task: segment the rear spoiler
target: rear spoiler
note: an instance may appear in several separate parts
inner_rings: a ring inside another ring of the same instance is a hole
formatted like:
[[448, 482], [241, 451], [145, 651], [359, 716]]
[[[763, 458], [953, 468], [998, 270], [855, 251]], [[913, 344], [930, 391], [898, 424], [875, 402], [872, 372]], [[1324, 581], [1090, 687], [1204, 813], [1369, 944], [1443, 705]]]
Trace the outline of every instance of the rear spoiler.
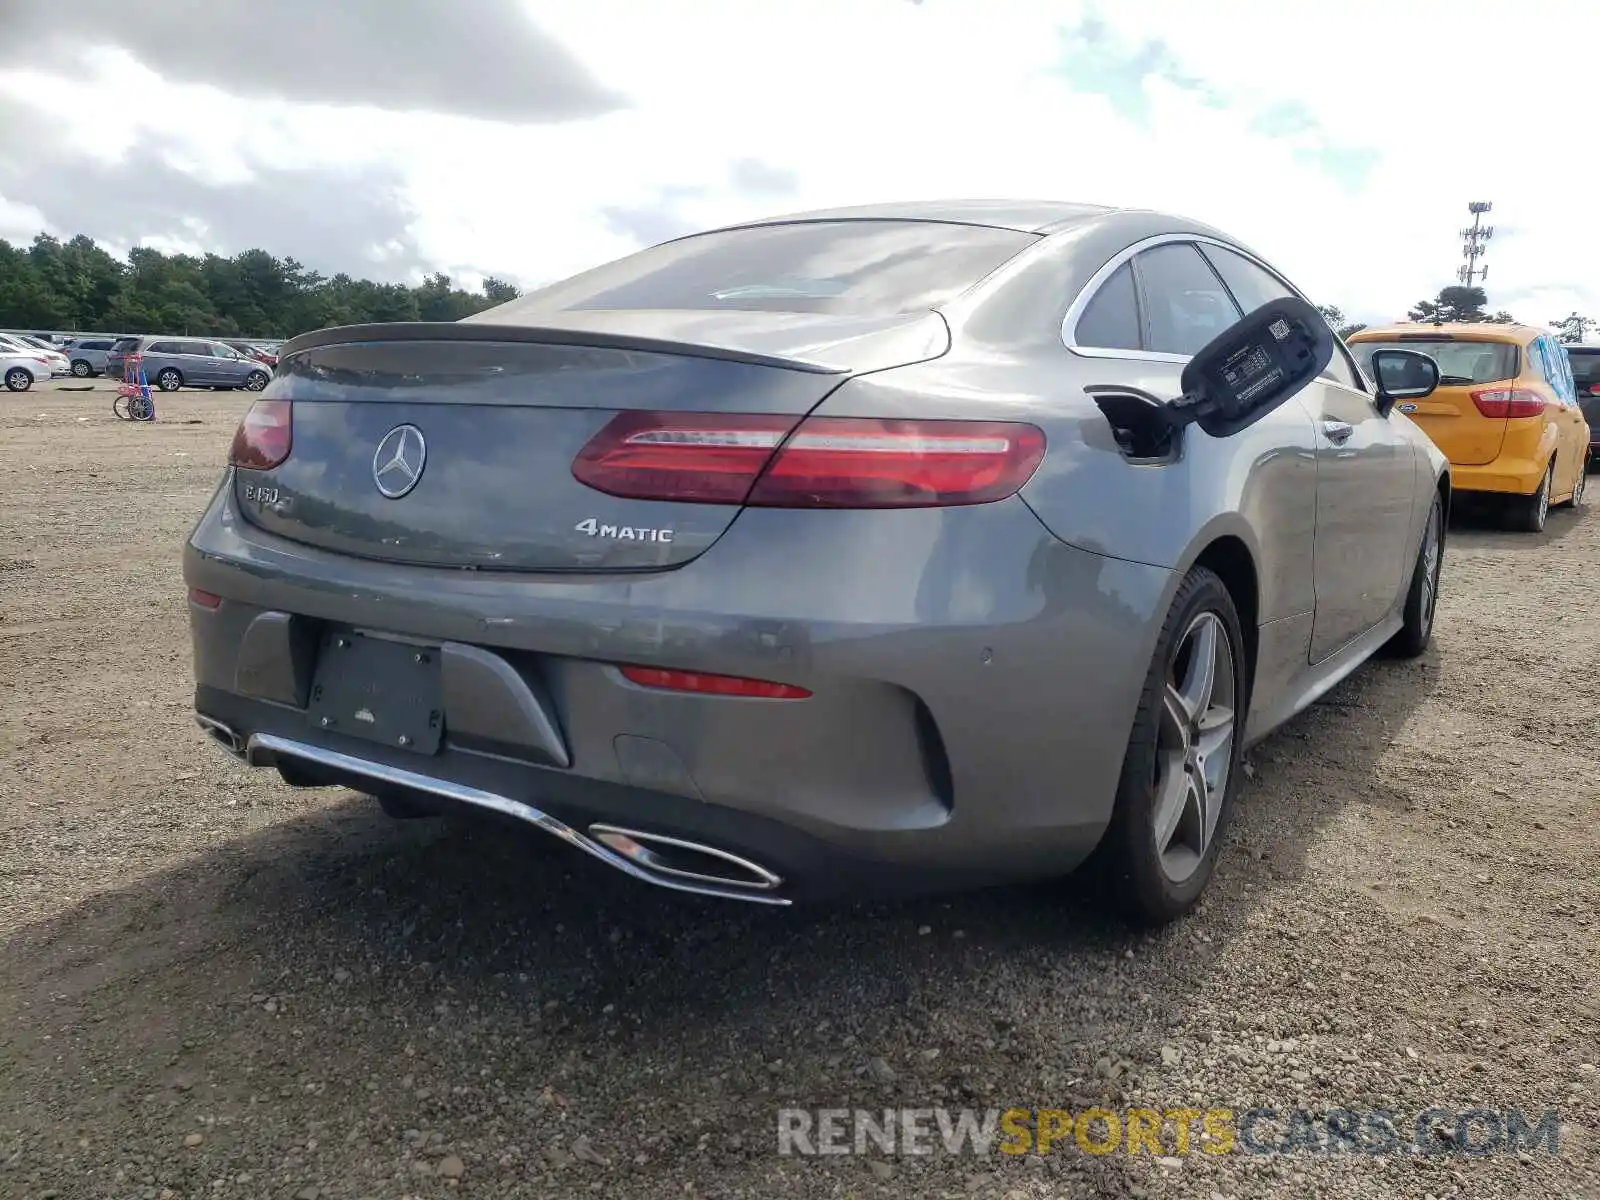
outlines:
[[322, 347], [363, 343], [424, 342], [428, 341], [543, 344], [591, 347], [714, 359], [824, 375], [849, 374], [847, 368], [832, 364], [678, 340], [566, 327], [418, 321], [414, 322], [373, 322], [331, 327], [299, 334], [286, 341], [279, 350], [280, 363], [297, 354]]

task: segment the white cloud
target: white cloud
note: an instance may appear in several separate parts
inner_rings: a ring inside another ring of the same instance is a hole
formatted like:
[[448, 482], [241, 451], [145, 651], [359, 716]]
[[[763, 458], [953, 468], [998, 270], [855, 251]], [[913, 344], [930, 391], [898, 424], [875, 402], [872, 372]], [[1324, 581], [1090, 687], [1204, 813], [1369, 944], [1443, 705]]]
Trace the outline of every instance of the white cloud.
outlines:
[[[172, 160], [210, 180], [237, 180], [254, 165], [398, 165], [421, 256], [468, 279], [486, 271], [537, 284], [631, 250], [637, 242], [605, 217], [607, 209], [647, 209], [672, 192], [681, 219], [700, 225], [810, 206], [926, 196], [1037, 196], [1170, 209], [1220, 225], [1275, 261], [1314, 297], [1369, 319], [1389, 319], [1453, 279], [1467, 200], [1492, 199], [1499, 233], [1490, 246], [1489, 301], [1539, 323], [1574, 309], [1600, 313], [1600, 255], [1580, 232], [1589, 202], [1581, 156], [1558, 141], [1561, 113], [1585, 111], [1585, 41], [1570, 30], [1600, 21], [1581, 0], [1523, 0], [1513, 15], [1489, 0], [1462, 0], [1446, 8], [1353, 0], [1317, 13], [1264, 0], [1230, 0], [1226, 10], [1174, 0], [1117, 0], [1092, 10], [1119, 45], [1159, 41], [1173, 70], [1227, 94], [1231, 104], [1217, 108], [1170, 71], [1145, 78], [1142, 122], [1064, 74], [1060, 29], [1092, 11], [1080, 0], [682, 0], [669, 6], [637, 0], [524, 0], [531, 18], [631, 107], [590, 120], [519, 127], [470, 119], [243, 99], [154, 77], [121, 56], [97, 56], [71, 79], [16, 72], [0, 74], [0, 91], [49, 104], [59, 136], [112, 156], [144, 132], [173, 140]], [[1363, 181], [1344, 184], [1298, 151], [1328, 143], [1378, 156]], [[1291, 103], [1316, 119], [1313, 133], [1269, 138], [1251, 127], [1260, 112]], [[749, 159], [795, 177], [794, 195], [741, 191], [737, 162]], [[0, 233], [28, 219], [28, 196], [0, 197]], [[1496, 66], [1496, 50], [1522, 37], [1515, 74]]]

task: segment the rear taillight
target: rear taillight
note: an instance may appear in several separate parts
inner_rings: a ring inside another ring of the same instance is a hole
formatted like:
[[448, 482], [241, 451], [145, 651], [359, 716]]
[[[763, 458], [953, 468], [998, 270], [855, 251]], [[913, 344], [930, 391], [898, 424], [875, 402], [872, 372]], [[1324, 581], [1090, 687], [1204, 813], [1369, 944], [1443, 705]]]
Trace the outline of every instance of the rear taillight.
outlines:
[[1042, 431], [1029, 424], [979, 421], [818, 417], [796, 422], [792, 416], [630, 413], [613, 418], [581, 451], [572, 467], [576, 479], [601, 491], [630, 498], [794, 508], [870, 508], [923, 507], [987, 503], [1011, 495], [1025, 483], [1041, 461], [1046, 443]]
[[1546, 407], [1544, 397], [1534, 390], [1517, 388], [1491, 388], [1475, 390], [1471, 394], [1472, 401], [1483, 416], [1493, 418], [1517, 418], [1541, 415]]
[[730, 676], [629, 665], [619, 668], [624, 677], [637, 685], [664, 690], [737, 697], [779, 699], [802, 699], [811, 696], [811, 691], [794, 685]]
[[214, 610], [220, 607], [221, 597], [215, 594], [191, 586], [188, 590], [188, 598], [191, 603], [204, 608]]
[[229, 451], [228, 462], [234, 466], [258, 470], [270, 469], [279, 465], [288, 458], [292, 445], [292, 401], [263, 399], [254, 402], [238, 426]]

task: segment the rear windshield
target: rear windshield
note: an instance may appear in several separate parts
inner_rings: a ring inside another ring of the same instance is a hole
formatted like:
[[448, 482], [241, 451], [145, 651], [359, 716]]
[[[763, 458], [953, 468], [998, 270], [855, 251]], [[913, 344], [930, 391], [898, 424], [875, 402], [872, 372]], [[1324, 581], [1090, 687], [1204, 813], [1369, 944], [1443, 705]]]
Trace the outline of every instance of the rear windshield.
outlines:
[[[1037, 235], [1011, 230], [924, 221], [851, 220], [811, 221], [719, 231], [656, 246], [526, 297], [526, 311], [618, 309], [732, 309], [885, 316], [930, 309], [960, 294], [1036, 240]], [[517, 317], [520, 304], [513, 301], [503, 315]]]
[[1514, 378], [1518, 373], [1517, 346], [1507, 343], [1399, 338], [1391, 340], [1355, 342], [1350, 348], [1370, 378], [1373, 374], [1370, 359], [1374, 350], [1386, 347], [1414, 350], [1429, 355], [1440, 366], [1440, 386], [1461, 386], [1482, 384]]
[[1568, 347], [1568, 358], [1577, 388], [1580, 394], [1587, 395], [1590, 388], [1600, 383], [1600, 349], [1592, 350], [1578, 350]]
[[112, 345], [110, 349], [114, 352], [123, 353], [127, 353], [136, 349], [139, 343], [139, 338], [135, 337], [126, 337], [117, 339]]

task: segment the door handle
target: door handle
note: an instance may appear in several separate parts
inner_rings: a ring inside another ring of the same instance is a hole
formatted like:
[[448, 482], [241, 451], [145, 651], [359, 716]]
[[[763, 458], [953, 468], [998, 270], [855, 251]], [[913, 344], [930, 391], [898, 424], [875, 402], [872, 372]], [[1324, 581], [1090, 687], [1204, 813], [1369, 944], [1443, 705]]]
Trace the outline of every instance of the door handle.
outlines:
[[1322, 422], [1322, 430], [1328, 439], [1336, 443], [1341, 443], [1348, 439], [1353, 432], [1353, 426], [1343, 421], [1327, 419]]

